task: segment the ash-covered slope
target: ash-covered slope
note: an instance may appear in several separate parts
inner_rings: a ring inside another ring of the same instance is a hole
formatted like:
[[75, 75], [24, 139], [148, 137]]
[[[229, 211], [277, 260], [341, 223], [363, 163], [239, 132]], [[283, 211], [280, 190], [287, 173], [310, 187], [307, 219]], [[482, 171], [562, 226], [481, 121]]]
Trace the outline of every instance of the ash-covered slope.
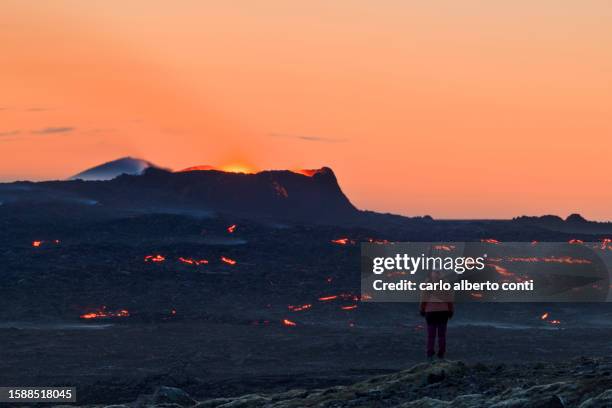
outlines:
[[178, 172], [174, 173], [150, 166], [140, 175], [122, 175], [111, 180], [99, 181], [72, 180], [35, 183], [22, 183], [21, 187], [27, 187], [30, 198], [34, 195], [39, 199], [44, 196], [55, 197], [63, 195], [96, 202], [100, 205], [109, 208], [148, 210], [173, 209], [230, 213], [250, 217], [271, 217], [281, 220], [296, 220], [317, 223], [350, 221], [361, 214], [343, 193], [332, 170], [328, 168], [323, 168], [306, 175], [288, 171], [265, 171], [254, 174], [234, 173], [212, 170]]

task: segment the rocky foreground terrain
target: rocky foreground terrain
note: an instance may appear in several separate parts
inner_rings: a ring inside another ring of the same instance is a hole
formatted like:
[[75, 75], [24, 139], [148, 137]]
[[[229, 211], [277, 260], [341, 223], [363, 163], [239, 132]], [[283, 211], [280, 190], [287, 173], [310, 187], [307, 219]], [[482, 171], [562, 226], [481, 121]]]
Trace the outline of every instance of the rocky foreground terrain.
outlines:
[[568, 407], [591, 408], [612, 406], [612, 358], [579, 358], [561, 363], [549, 364], [539, 363], [508, 366], [503, 364], [495, 365], [476, 364], [468, 365], [460, 361], [440, 361], [432, 364], [423, 363], [393, 374], [377, 376], [351, 385], [308, 390], [296, 389], [280, 393], [262, 394], [252, 394], [229, 398], [219, 398], [196, 401], [181, 389], [170, 387], [159, 387], [154, 394], [140, 396], [136, 402], [109, 406], [97, 405], [82, 406], [91, 408], [168, 407], [222, 408], [251, 407], [295, 408], [302, 407], [375, 407], [430, 408], [454, 407], [463, 408], [489, 407], [494, 408], [557, 408]]

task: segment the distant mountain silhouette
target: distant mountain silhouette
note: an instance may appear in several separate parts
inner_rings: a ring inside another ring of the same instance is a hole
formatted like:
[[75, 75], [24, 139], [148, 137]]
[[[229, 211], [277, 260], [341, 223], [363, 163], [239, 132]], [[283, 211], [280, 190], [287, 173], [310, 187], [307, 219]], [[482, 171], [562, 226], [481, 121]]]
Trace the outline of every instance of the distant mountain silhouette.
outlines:
[[568, 216], [565, 221], [569, 223], [585, 223], [590, 222], [587, 220], [582, 216], [579, 214], [575, 213]]
[[119, 159], [102, 164], [91, 168], [70, 177], [70, 180], [74, 180], [78, 179], [85, 180], [110, 180], [123, 174], [134, 175], [140, 175], [148, 168], [156, 166], [149, 162], [141, 159], [129, 157], [124, 157]]
[[588, 223], [590, 222], [581, 215], [575, 213], [568, 216], [565, 220], [557, 215], [531, 216], [522, 216], [514, 218], [515, 221], [526, 223], [531, 223], [544, 225], [551, 226], [560, 226], [569, 223], [575, 224]]
[[361, 214], [351, 203], [342, 191], [332, 170], [326, 167], [303, 174], [286, 170], [278, 171], [264, 171], [254, 174], [234, 173], [215, 170], [190, 169], [182, 172], [172, 172], [156, 167], [143, 159], [123, 158], [88, 170], [78, 174], [68, 181], [54, 181], [34, 183], [26, 183], [30, 198], [35, 196], [37, 201], [48, 197], [56, 202], [58, 196], [82, 199], [109, 208], [148, 210], [170, 209], [185, 211], [202, 211], [230, 213], [256, 217], [261, 216], [281, 219], [328, 223], [351, 221]]
[[582, 215], [574, 213], [570, 215], [565, 219], [555, 215], [533, 216], [522, 216], [512, 219], [516, 222], [525, 225], [535, 226], [555, 231], [560, 231], [570, 233], [608, 233], [612, 232], [612, 223], [591, 221], [586, 219]]

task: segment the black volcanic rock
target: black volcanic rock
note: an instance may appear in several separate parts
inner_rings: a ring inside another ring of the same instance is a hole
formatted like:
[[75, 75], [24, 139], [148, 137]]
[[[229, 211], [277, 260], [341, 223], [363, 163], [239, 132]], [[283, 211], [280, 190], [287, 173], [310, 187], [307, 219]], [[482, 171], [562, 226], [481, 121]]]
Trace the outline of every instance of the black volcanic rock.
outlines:
[[90, 168], [71, 177], [70, 180], [75, 180], [79, 179], [84, 180], [110, 180], [123, 174], [134, 175], [141, 175], [146, 169], [156, 167], [156, 166], [149, 162], [141, 159], [129, 157], [125, 157]]
[[[610, 361], [602, 358], [591, 358], [547, 365], [527, 364], [511, 367], [480, 364], [469, 365], [459, 361], [442, 361], [431, 364], [423, 363], [395, 373], [376, 376], [352, 384], [310, 389], [298, 388], [272, 393], [257, 393], [208, 399], [199, 402], [196, 407], [273, 407], [278, 408], [313, 407], [335, 407], [340, 408], [361, 407], [416, 408], [480, 408], [484, 407], [507, 408], [562, 408], [566, 407], [593, 408], [610, 407], [612, 402], [612, 381], [609, 374]], [[169, 406], [152, 401], [150, 408], [159, 408]], [[89, 408], [93, 405], [80, 406]]]

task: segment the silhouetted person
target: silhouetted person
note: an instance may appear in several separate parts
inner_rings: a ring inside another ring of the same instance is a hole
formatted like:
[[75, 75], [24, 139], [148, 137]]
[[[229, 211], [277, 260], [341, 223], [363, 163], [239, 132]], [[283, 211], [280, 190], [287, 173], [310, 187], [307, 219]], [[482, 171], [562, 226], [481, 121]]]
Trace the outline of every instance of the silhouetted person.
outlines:
[[[447, 322], [453, 316], [454, 310], [453, 296], [451, 292], [439, 290], [441, 291], [421, 291], [420, 314], [425, 317], [427, 324], [427, 358], [432, 361], [436, 353], [435, 352], [435, 344], [436, 336], [438, 339], [438, 358], [443, 359], [446, 352], [446, 342]], [[434, 283], [442, 280], [442, 274], [438, 271], [431, 271], [429, 275], [428, 281]]]

